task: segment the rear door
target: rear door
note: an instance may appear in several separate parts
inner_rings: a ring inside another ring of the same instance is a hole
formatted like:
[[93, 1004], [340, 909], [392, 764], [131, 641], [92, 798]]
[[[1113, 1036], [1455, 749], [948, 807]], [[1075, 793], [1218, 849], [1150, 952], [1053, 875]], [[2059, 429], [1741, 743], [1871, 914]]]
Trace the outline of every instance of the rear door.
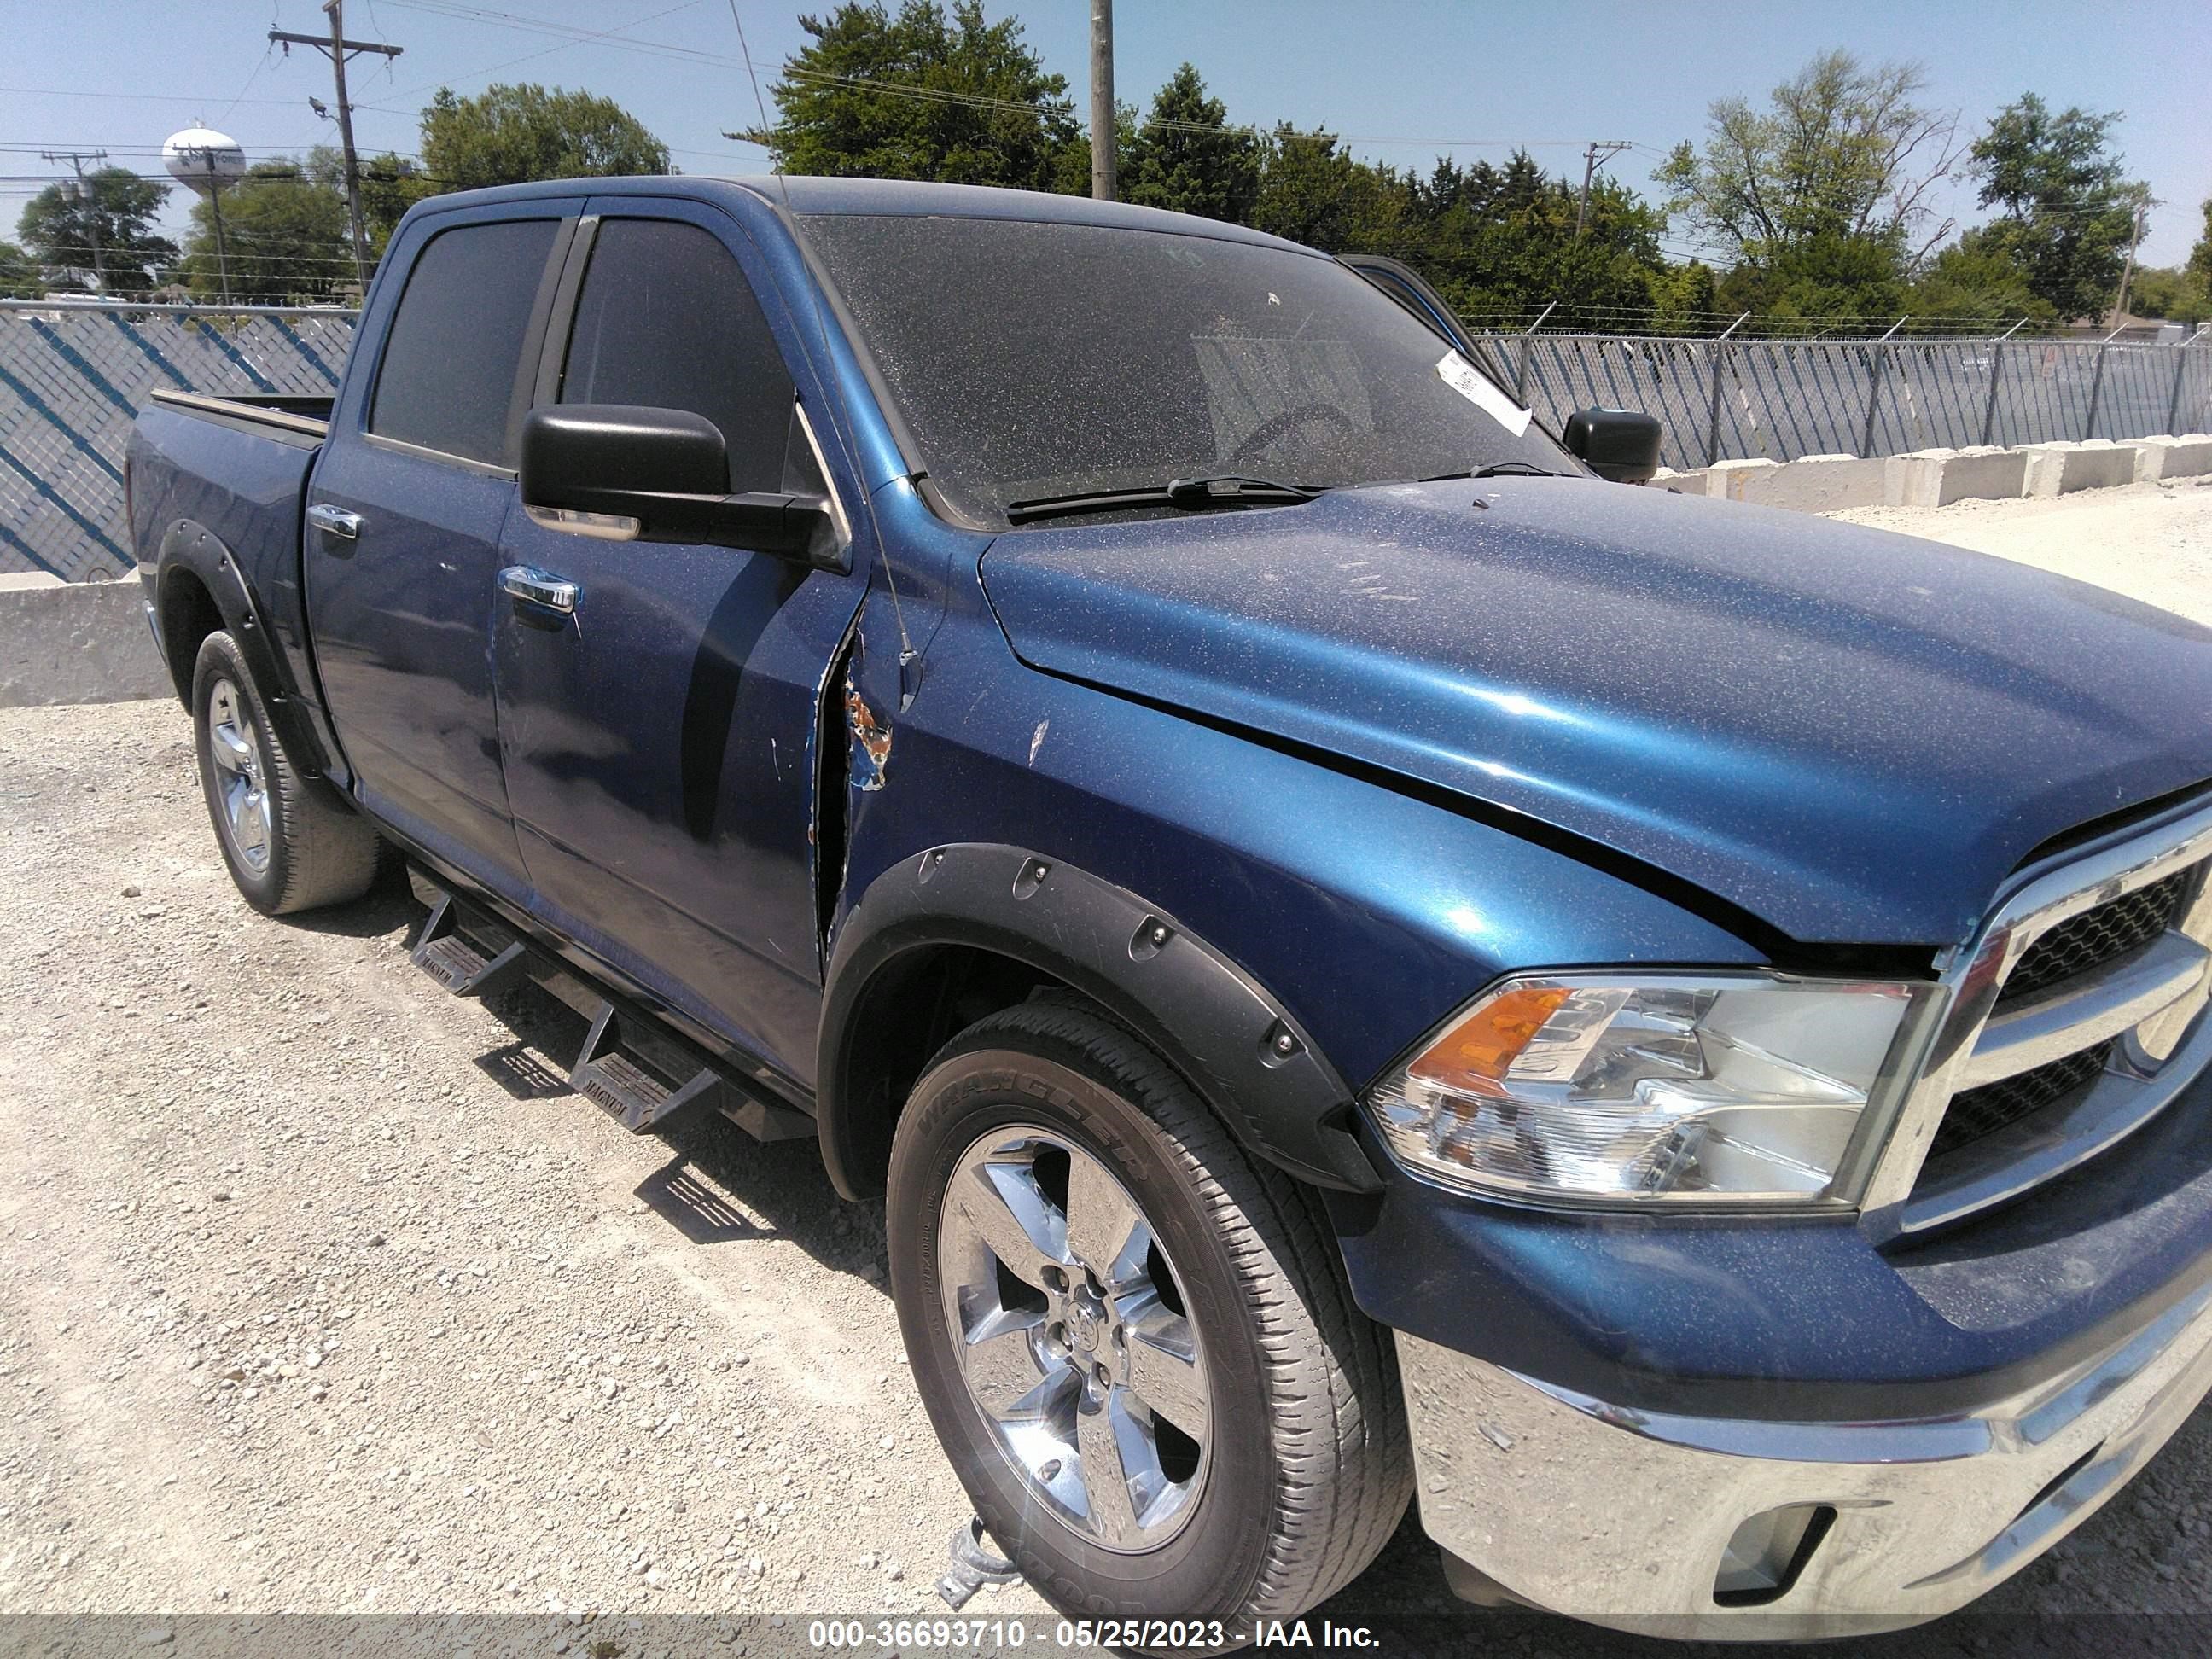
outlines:
[[[732, 548], [603, 540], [539, 525], [518, 507], [503, 534], [501, 563], [574, 586], [574, 612], [560, 615], [513, 596], [499, 603], [495, 627], [500, 723], [512, 809], [541, 914], [633, 979], [791, 1073], [810, 1077], [820, 981], [812, 849], [817, 733], [824, 678], [861, 597], [865, 580]], [[595, 198], [574, 245], [538, 390], [541, 402], [622, 404], [684, 410], [711, 419], [725, 434], [734, 490], [823, 489], [817, 453], [801, 419], [799, 337], [757, 250], [737, 222], [704, 204], [629, 197]], [[814, 428], [834, 444], [832, 422]]]
[[514, 501], [514, 440], [529, 398], [562, 252], [583, 203], [533, 199], [420, 220], [386, 257], [403, 262], [404, 283], [382, 286], [361, 331], [380, 356], [349, 373], [332, 418], [331, 437], [310, 484], [303, 560], [313, 635], [327, 705], [365, 805], [405, 836], [495, 890], [519, 896], [526, 884], [501, 776], [489, 646], [501, 532]]

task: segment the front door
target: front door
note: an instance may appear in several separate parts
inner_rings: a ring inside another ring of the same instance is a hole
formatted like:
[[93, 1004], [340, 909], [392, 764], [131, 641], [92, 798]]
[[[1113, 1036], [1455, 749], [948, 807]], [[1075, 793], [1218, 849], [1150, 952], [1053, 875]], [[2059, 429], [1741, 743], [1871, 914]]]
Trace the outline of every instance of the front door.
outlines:
[[[495, 672], [508, 798], [540, 912], [638, 982], [794, 1076], [808, 1078], [821, 989], [811, 841], [817, 716], [823, 678], [861, 596], [862, 580], [732, 548], [600, 540], [539, 525], [519, 508], [507, 520], [499, 562], [573, 586], [572, 613], [503, 595], [495, 618]], [[813, 477], [787, 482], [787, 466], [813, 467], [776, 326], [781, 312], [740, 228], [712, 208], [629, 198], [594, 203], [569, 258], [583, 269], [564, 343], [558, 317], [538, 391], [542, 400], [679, 408], [714, 421], [729, 447], [732, 490], [822, 489]]]
[[[559, 203], [532, 203], [505, 217], [428, 221], [386, 257], [412, 262], [397, 301], [384, 301], [381, 360], [356, 370], [311, 482], [303, 559], [318, 667], [337, 732], [365, 805], [422, 847], [495, 888], [519, 894], [525, 883], [501, 776], [490, 662], [491, 593], [500, 561], [500, 537], [515, 496], [513, 446], [550, 300], [553, 254], [564, 233]], [[379, 318], [364, 319], [362, 339], [378, 339]]]

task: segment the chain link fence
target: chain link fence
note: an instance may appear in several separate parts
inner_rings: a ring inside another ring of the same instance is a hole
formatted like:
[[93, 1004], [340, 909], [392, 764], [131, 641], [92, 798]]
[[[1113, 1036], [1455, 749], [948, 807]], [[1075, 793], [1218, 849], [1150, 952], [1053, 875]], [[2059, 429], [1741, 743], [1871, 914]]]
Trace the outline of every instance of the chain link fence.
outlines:
[[218, 394], [265, 392], [326, 394], [334, 389], [351, 343], [355, 313], [332, 310], [209, 309], [152, 306], [116, 309], [85, 305], [0, 301], [0, 572], [40, 569], [70, 580], [112, 580], [133, 570], [121, 468], [132, 422], [151, 392], [164, 388]]
[[[1666, 424], [1665, 463], [1685, 471], [1724, 458], [1881, 455], [1925, 448], [2140, 436], [2212, 429], [2212, 342], [2166, 344], [2011, 338], [1859, 341], [1693, 338], [1574, 333], [1491, 333], [1476, 336], [1493, 374], [1514, 387], [1555, 430], [1568, 410], [1593, 404], [1647, 410]], [[132, 569], [121, 468], [132, 420], [151, 391], [163, 387], [210, 393], [326, 393], [334, 390], [352, 339], [356, 313], [336, 310], [216, 309], [0, 301], [0, 570], [46, 570], [70, 580], [114, 579]]]
[[2212, 343], [2152, 343], [2002, 337], [1856, 341], [1698, 338], [1534, 332], [1478, 335], [1493, 373], [1510, 383], [1556, 431], [1567, 412], [1593, 404], [1647, 410], [1666, 426], [1664, 464], [1683, 471], [1726, 459], [1795, 459], [1812, 454], [1886, 455], [1929, 448], [2133, 438], [2204, 430], [2212, 425]]

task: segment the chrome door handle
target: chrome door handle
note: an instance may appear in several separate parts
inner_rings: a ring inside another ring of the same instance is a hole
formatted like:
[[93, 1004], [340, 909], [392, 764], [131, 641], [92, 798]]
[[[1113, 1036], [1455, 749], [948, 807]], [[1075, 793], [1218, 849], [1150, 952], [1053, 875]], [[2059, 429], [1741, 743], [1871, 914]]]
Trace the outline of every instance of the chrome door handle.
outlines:
[[577, 584], [533, 567], [515, 566], [501, 570], [498, 579], [501, 588], [513, 598], [564, 615], [574, 615], [580, 594]]
[[310, 525], [325, 534], [349, 540], [356, 539], [362, 526], [362, 520], [359, 514], [326, 503], [318, 503], [307, 507], [305, 516]]

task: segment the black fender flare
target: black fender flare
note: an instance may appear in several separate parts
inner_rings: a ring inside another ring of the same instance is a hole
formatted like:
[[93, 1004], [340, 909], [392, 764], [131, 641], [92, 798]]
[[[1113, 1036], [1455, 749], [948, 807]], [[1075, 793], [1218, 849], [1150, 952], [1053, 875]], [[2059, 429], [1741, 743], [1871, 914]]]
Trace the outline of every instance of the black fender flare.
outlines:
[[1143, 897], [1050, 856], [1000, 843], [959, 843], [936, 847], [900, 860], [874, 879], [838, 929], [826, 981], [817, 1066], [817, 1115], [823, 1158], [838, 1190], [854, 1196], [877, 1185], [864, 1171], [881, 1164], [895, 1103], [860, 1099], [854, 1081], [866, 1032], [857, 1028], [870, 984], [908, 952], [947, 945], [975, 946], [1020, 961], [1089, 996], [1174, 1063], [1250, 1151], [1304, 1181], [1340, 1191], [1374, 1192], [1382, 1184], [1352, 1129], [1353, 1092], [1289, 1012], [1251, 975]]
[[210, 596], [225, 628], [235, 641], [271, 722], [299, 771], [327, 778], [332, 770], [330, 754], [301, 704], [260, 608], [230, 549], [215, 533], [191, 520], [173, 521], [162, 534], [156, 556], [155, 618], [164, 656], [181, 701], [190, 708], [193, 663], [180, 658], [169, 631], [179, 605], [173, 585], [179, 573], [189, 573]]

